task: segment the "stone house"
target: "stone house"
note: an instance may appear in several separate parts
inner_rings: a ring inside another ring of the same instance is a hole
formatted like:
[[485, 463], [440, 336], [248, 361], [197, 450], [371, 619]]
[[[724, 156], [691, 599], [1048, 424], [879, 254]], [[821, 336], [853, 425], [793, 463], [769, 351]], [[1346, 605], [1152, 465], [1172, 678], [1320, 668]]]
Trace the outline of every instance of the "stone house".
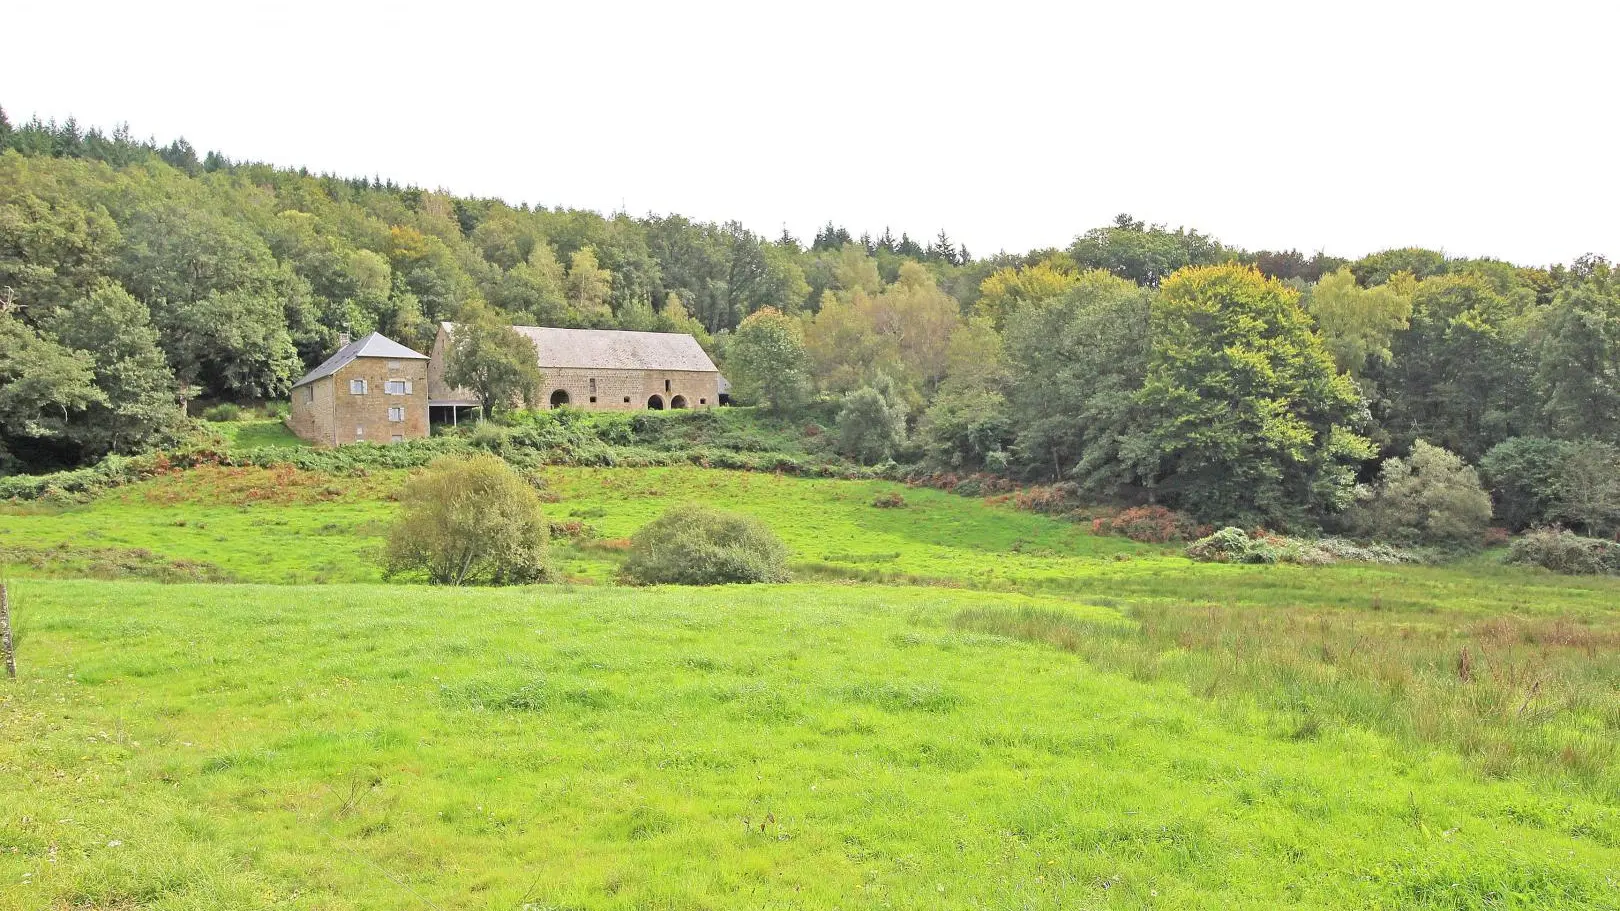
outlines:
[[[720, 405], [720, 376], [713, 362], [691, 334], [613, 330], [512, 327], [534, 343], [545, 382], [539, 401], [550, 408], [566, 405], [588, 410], [703, 409]], [[446, 322], [439, 325], [428, 366], [429, 405], [440, 420], [453, 420], [458, 409], [478, 406], [477, 399], [467, 390], [450, 389], [442, 380], [455, 324]]]
[[363, 441], [386, 443], [429, 436], [428, 385], [428, 357], [374, 332], [359, 340], [345, 343], [337, 352], [294, 384], [291, 393], [291, 405], [286, 424], [297, 436], [324, 446]]

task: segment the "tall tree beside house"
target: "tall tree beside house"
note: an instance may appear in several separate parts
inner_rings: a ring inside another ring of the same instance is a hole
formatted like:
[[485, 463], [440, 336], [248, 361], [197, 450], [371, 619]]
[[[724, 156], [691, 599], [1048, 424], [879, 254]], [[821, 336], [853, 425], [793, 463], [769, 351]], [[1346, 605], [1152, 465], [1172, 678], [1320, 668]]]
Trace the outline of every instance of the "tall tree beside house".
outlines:
[[445, 381], [450, 387], [468, 389], [477, 397], [487, 414], [504, 411], [519, 403], [527, 407], [535, 407], [545, 379], [538, 365], [538, 353], [532, 341], [516, 331], [497, 313], [481, 305], [471, 305], [467, 308], [468, 318], [455, 326], [445, 367]]
[[741, 322], [727, 349], [726, 367], [737, 396], [743, 400], [763, 404], [776, 411], [803, 402], [811, 390], [809, 362], [799, 321], [773, 308], [763, 308]]

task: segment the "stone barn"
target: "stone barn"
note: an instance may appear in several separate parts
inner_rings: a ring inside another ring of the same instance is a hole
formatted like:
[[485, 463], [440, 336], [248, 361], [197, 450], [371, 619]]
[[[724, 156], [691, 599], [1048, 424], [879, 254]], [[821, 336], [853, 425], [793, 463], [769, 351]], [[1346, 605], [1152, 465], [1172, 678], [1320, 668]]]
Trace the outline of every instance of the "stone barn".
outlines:
[[359, 340], [344, 343], [337, 352], [293, 385], [287, 427], [300, 437], [324, 446], [364, 441], [387, 443], [425, 437], [429, 434], [428, 390], [428, 357], [374, 332]]
[[[514, 326], [515, 330], [534, 342], [545, 383], [539, 402], [546, 407], [570, 406], [587, 410], [706, 409], [720, 404], [720, 377], [716, 366], [691, 334]], [[453, 323], [442, 323], [436, 336], [428, 369], [429, 404], [438, 420], [454, 420], [458, 410], [479, 404], [470, 391], [450, 389], [443, 381], [445, 362], [455, 328]]]

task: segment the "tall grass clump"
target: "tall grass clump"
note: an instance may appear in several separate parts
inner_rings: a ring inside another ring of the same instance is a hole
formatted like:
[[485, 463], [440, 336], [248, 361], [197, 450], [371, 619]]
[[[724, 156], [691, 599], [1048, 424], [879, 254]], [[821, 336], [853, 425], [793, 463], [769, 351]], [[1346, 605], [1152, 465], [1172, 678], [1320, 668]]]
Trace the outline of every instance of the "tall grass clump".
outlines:
[[634, 533], [622, 577], [632, 584], [674, 584], [695, 585], [787, 582], [787, 548], [767, 525], [751, 517], [698, 505], [677, 506]]
[[1183, 605], [1146, 605], [1129, 611], [1136, 626], [1085, 619], [1057, 611], [989, 609], [962, 611], [953, 620], [959, 628], [1047, 644], [1076, 654], [1096, 666], [1141, 680], [1178, 679], [1197, 695], [1217, 701], [1240, 719], [1257, 706], [1270, 714], [1285, 737], [1314, 737], [1333, 725], [1371, 730], [1410, 744], [1447, 746], [1474, 761], [1483, 773], [1494, 778], [1527, 771], [1551, 771], [1599, 789], [1620, 786], [1620, 695], [1611, 684], [1620, 670], [1620, 627], [1565, 618], [1497, 618], [1421, 626], [1378, 619], [1356, 611], [1313, 612]]

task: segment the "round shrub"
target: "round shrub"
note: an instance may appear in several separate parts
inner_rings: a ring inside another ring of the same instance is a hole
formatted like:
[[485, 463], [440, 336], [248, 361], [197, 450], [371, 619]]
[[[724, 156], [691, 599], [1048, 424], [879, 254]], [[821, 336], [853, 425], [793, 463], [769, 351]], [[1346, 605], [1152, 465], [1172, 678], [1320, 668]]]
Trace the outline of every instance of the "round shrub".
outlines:
[[383, 557], [386, 575], [422, 578], [434, 584], [522, 584], [544, 581], [552, 574], [547, 559], [549, 529], [536, 490], [505, 462], [492, 455], [480, 454], [469, 457], [439, 459], [406, 484], [400, 496], [401, 515], [390, 534]]
[[635, 533], [623, 572], [624, 580], [637, 584], [673, 584], [696, 585], [787, 581], [787, 548], [765, 524], [753, 518], [697, 505], [683, 505], [670, 510]]

